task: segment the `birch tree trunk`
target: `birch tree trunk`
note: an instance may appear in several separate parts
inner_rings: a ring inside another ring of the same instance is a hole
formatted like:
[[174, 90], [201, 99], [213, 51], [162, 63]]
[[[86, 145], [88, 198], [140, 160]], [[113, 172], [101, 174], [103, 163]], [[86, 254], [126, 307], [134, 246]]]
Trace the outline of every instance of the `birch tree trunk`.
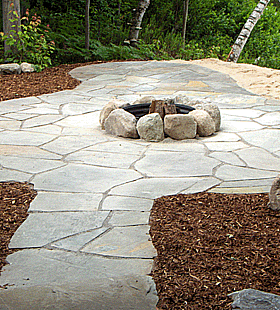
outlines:
[[150, 0], [140, 0], [138, 4], [137, 8], [134, 13], [133, 19], [132, 19], [130, 31], [129, 36], [130, 45], [135, 47], [136, 45], [137, 47], [137, 43], [139, 35], [139, 30], [140, 32], [142, 20], [147, 9], [150, 3]]
[[242, 51], [254, 27], [260, 18], [268, 4], [269, 4], [270, 0], [260, 0], [258, 4], [244, 25], [238, 37], [235, 42], [227, 59], [228, 62], [237, 62]]
[[90, 0], [86, 0], [85, 18], [85, 48], [89, 50], [90, 33], [90, 21], [89, 17], [90, 5]]
[[[3, 23], [3, 31], [5, 35], [12, 35], [16, 40], [16, 37], [13, 31], [16, 31], [17, 34], [20, 29], [21, 24], [20, 11], [20, 1], [18, 0], [2, 0]], [[4, 41], [4, 51], [6, 52], [10, 52], [14, 53], [17, 51], [15, 46], [12, 47], [8, 45]]]
[[190, 0], [185, 0], [184, 3], [184, 9], [183, 24], [183, 28], [182, 35], [183, 41], [185, 44], [186, 34], [186, 28], [188, 15], [189, 1]]

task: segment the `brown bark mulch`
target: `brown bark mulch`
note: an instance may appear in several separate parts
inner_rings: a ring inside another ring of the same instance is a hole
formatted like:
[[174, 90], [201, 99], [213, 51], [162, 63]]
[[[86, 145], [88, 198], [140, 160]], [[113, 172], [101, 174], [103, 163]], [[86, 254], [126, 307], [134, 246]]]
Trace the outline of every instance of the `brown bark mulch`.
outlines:
[[156, 285], [159, 297], [158, 309], [231, 309], [230, 305], [232, 301], [226, 294], [247, 288], [252, 288], [280, 295], [280, 262], [279, 245], [280, 213], [267, 208], [268, 194], [221, 194], [204, 192], [198, 194], [167, 196], [156, 199], [151, 211], [150, 228], [151, 237], [158, 254], [152, 274]]
[[8, 247], [11, 238], [15, 232], [28, 216], [27, 212], [31, 201], [36, 197], [36, 192], [33, 188], [32, 184], [27, 183], [15, 182], [0, 182], [0, 273], [2, 268], [6, 263], [6, 256], [13, 252]]

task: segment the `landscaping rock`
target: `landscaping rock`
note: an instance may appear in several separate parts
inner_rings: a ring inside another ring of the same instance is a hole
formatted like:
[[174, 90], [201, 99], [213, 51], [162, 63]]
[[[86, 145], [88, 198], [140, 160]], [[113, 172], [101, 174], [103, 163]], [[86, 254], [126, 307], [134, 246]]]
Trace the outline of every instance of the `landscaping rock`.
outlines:
[[136, 128], [136, 120], [135, 116], [128, 112], [122, 109], [114, 109], [109, 115], [106, 119], [104, 123], [104, 127], [107, 133], [118, 136], [129, 138], [138, 138], [138, 134]]
[[232, 304], [232, 308], [234, 309], [247, 310], [271, 310], [280, 309], [280, 296], [274, 294], [268, 293], [253, 289], [245, 289], [240, 291], [234, 292], [228, 295], [229, 296], [234, 300]]
[[273, 210], [280, 210], [280, 173], [274, 180], [271, 187], [269, 195], [269, 201], [268, 206]]
[[125, 106], [128, 105], [125, 101], [116, 99], [113, 99], [113, 100], [106, 104], [103, 108], [100, 113], [99, 120], [99, 121], [101, 125], [102, 129], [105, 129], [104, 125], [105, 121], [112, 111], [114, 110]]
[[133, 105], [135, 104], [139, 104], [152, 103], [153, 99], [154, 100], [156, 99], [152, 96], [146, 96], [142, 97], [137, 100], [133, 103]]
[[139, 135], [141, 139], [143, 139], [147, 141], [156, 142], [163, 140], [164, 138], [163, 122], [162, 119], [158, 113], [152, 113], [144, 116], [139, 119], [137, 123], [137, 130]]
[[0, 74], [20, 74], [22, 69], [21, 70], [21, 66], [15, 63], [10, 63], [8, 64], [1, 64], [0, 67]]
[[35, 70], [33, 65], [29, 63], [23, 62], [22, 64], [21, 62], [20, 68], [21, 66], [21, 71], [24, 73], [28, 73], [36, 71]]
[[210, 103], [205, 103], [201, 102], [194, 105], [192, 106], [197, 110], [203, 110], [207, 112], [209, 112], [208, 113], [214, 121], [215, 125], [215, 132], [219, 131], [220, 130], [221, 120], [221, 116], [220, 111], [217, 105]]
[[194, 110], [189, 113], [189, 115], [192, 115], [197, 124], [197, 132], [199, 136], [203, 137], [212, 135], [215, 131], [215, 124], [209, 113], [203, 110]]
[[196, 137], [197, 129], [197, 124], [195, 121], [193, 115], [173, 114], [171, 115], [166, 115], [164, 119], [164, 132], [170, 137], [177, 140], [187, 139], [191, 139]]

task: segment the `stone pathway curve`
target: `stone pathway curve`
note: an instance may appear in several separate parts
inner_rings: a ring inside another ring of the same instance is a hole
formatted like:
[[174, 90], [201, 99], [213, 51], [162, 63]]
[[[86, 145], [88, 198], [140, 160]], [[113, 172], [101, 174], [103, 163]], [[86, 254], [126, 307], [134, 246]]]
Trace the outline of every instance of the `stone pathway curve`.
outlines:
[[[5, 266], [0, 279], [0, 285], [8, 284], [7, 289], [0, 289], [0, 309], [154, 309], [157, 299], [153, 281], [149, 276], [156, 253], [150, 241], [148, 221], [153, 199], [165, 195], [206, 191], [232, 193], [267, 192], [274, 178], [280, 171], [280, 102], [254, 95], [241, 88], [227, 75], [195, 65], [174, 61], [162, 62], [151, 61], [97, 64], [74, 69], [70, 75], [83, 81], [75, 90], [2, 102], [0, 106], [0, 177], [2, 181], [12, 180], [32, 182], [39, 194], [31, 205], [29, 217], [17, 231], [11, 240], [10, 247], [21, 250], [9, 256], [7, 260], [10, 264]], [[159, 143], [148, 143], [140, 140], [124, 139], [106, 135], [100, 128], [98, 121], [100, 111], [107, 102], [114, 97], [132, 102], [141, 96], [174, 97], [181, 94], [196, 99], [208, 99], [219, 106], [222, 116], [221, 132], [211, 137], [179, 141], [167, 139]]]

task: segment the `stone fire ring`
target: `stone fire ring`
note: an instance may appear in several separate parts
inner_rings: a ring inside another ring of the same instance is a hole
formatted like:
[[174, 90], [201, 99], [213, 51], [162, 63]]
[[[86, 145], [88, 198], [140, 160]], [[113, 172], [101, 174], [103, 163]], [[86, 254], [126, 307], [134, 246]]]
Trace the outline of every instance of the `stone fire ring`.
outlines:
[[102, 128], [107, 133], [116, 136], [131, 138], [140, 138], [146, 141], [153, 142], [157, 142], [161, 141], [167, 136], [175, 140], [192, 139], [198, 136], [204, 137], [209, 136], [220, 130], [221, 118], [220, 111], [217, 105], [209, 102], [197, 101], [191, 101], [187, 96], [179, 96], [173, 99], [172, 98], [161, 100], [157, 100], [151, 96], [147, 96], [140, 99], [131, 104], [121, 100], [114, 99], [104, 106], [100, 114], [99, 120]]

